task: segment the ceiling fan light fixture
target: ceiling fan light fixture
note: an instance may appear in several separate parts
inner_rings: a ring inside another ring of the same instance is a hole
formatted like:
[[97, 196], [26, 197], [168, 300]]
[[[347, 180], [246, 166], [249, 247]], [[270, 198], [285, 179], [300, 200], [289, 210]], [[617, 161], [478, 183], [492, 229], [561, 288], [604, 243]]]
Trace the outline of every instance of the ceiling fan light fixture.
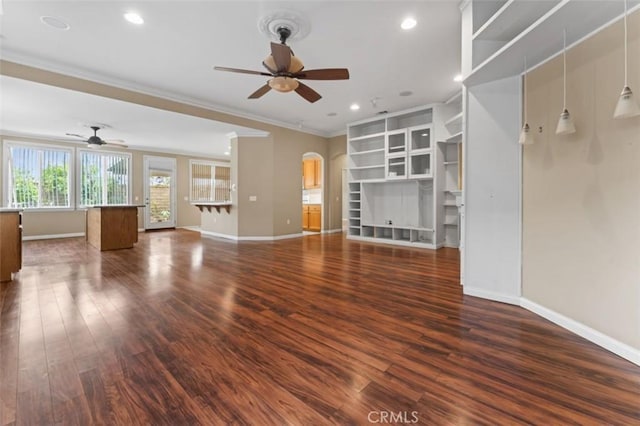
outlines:
[[270, 87], [274, 90], [284, 93], [290, 92], [294, 90], [299, 86], [299, 82], [296, 79], [288, 77], [279, 76], [271, 79], [268, 83]]
[[[297, 57], [291, 54], [291, 59], [289, 67], [286, 72], [292, 73], [296, 73], [301, 71], [304, 67], [303, 62]], [[270, 70], [274, 72], [278, 69], [274, 59], [272, 55], [269, 55], [263, 62], [266, 67]]]

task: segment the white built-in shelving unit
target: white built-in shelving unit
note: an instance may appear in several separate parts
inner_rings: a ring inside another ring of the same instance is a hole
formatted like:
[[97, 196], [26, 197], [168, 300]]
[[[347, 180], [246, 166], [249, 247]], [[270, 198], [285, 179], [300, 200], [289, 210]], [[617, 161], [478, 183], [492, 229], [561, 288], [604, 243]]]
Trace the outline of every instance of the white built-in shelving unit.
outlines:
[[[445, 210], [447, 176], [457, 177], [457, 158], [444, 157], [449, 151], [441, 149], [439, 141], [452, 146], [457, 154], [457, 145], [462, 141], [462, 118], [459, 97], [455, 97], [459, 102], [431, 105], [380, 116], [348, 125], [349, 230], [348, 238], [427, 248], [436, 248], [444, 246], [457, 246], [457, 239], [447, 237], [448, 232], [457, 234], [457, 218], [447, 216]], [[445, 168], [451, 168], [452, 172], [446, 172]]]
[[[619, 18], [624, 12], [623, 2], [614, 0], [485, 0], [479, 1], [475, 0], [470, 3], [472, 8], [471, 36], [470, 45], [471, 71], [465, 75], [464, 83], [467, 87], [521, 74], [525, 54], [529, 66], [534, 67], [561, 52], [563, 47], [562, 32], [566, 29], [568, 46], [588, 36], [605, 25]], [[640, 5], [640, 0], [629, 0], [629, 7], [632, 11]]]

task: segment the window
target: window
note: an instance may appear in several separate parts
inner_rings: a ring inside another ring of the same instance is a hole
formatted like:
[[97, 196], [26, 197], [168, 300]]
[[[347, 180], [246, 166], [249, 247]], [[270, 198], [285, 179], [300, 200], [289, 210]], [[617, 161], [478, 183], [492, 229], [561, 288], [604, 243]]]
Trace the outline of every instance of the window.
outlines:
[[109, 205], [130, 204], [130, 173], [131, 155], [126, 153], [102, 152], [79, 150], [79, 206]]
[[71, 203], [70, 191], [72, 150], [60, 147], [44, 146], [20, 143], [7, 143], [5, 148], [6, 168], [6, 205], [11, 208], [71, 208]]
[[190, 160], [190, 185], [191, 183], [190, 197], [192, 203], [203, 202], [217, 202], [230, 201], [230, 167], [227, 165], [222, 165], [217, 163], [204, 161]]

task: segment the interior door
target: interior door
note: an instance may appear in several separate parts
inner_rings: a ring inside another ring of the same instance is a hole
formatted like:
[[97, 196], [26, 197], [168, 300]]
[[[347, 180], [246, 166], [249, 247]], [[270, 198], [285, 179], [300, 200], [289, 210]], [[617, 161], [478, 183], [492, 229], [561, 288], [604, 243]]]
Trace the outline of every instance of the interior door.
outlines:
[[145, 207], [145, 229], [152, 229], [175, 228], [176, 224], [176, 160], [172, 158], [148, 156], [144, 156]]

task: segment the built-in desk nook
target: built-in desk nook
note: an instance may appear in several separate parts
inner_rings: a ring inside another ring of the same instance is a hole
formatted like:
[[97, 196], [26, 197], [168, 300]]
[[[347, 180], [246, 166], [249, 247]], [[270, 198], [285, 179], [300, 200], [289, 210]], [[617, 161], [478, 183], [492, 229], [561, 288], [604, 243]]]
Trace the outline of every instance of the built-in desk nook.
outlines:
[[21, 210], [15, 209], [6, 209], [0, 208], [0, 282], [11, 281], [13, 273], [17, 273], [21, 268], [22, 260], [22, 215]]
[[118, 205], [116, 206], [95, 206], [87, 209], [86, 218], [86, 239], [88, 243], [102, 251], [119, 249], [132, 248], [138, 240], [138, 208], [144, 205]]

